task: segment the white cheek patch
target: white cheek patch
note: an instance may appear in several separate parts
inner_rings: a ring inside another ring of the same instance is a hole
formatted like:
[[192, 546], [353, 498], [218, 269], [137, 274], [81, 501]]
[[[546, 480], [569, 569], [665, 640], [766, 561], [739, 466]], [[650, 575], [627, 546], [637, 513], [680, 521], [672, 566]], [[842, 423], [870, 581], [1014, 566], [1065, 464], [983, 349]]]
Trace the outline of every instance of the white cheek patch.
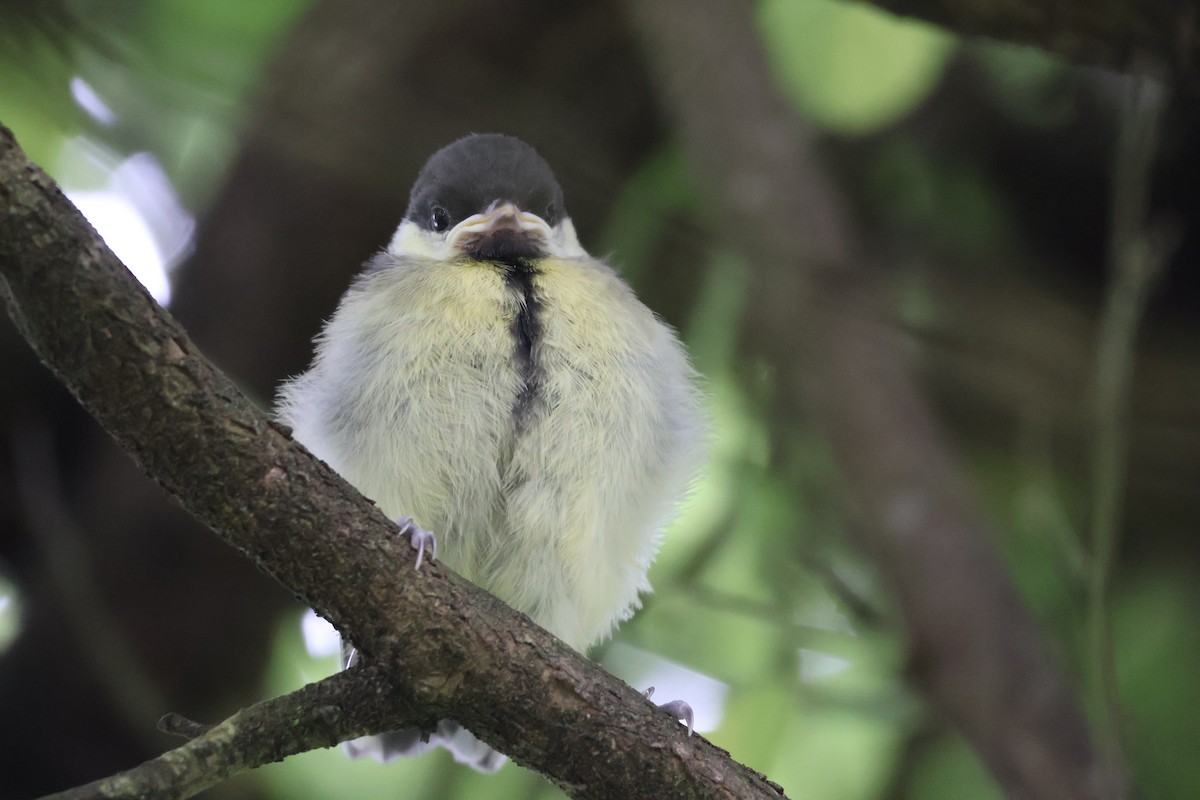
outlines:
[[561, 258], [585, 258], [589, 256], [579, 243], [572, 220], [565, 216], [552, 231], [551, 248], [551, 255]]
[[455, 256], [454, 250], [448, 243], [445, 235], [421, 229], [416, 223], [406, 219], [400, 225], [393, 236], [387, 248], [388, 254], [399, 257], [413, 257], [437, 260], [447, 260]]

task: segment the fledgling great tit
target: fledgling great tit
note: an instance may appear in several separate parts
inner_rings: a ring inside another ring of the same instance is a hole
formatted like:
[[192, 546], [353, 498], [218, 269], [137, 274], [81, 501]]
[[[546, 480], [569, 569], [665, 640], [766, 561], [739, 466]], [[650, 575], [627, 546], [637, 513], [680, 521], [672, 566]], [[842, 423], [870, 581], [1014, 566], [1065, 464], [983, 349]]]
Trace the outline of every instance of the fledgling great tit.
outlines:
[[[611, 267], [584, 252], [564, 206], [562, 191], [550, 167], [532, 147], [513, 137], [489, 134], [467, 136], [434, 153], [417, 177], [405, 217], [386, 249], [368, 261], [319, 335], [311, 369], [281, 387], [277, 413], [299, 441], [405, 526], [420, 550], [436, 545], [437, 558], [582, 652], [602, 639], [637, 609], [662, 533], [699, 462], [703, 425], [694, 373], [675, 333], [644, 306]], [[371, 755], [382, 761], [444, 745], [459, 761], [485, 771], [497, 769], [506, 759], [452, 721], [443, 721], [427, 741], [413, 729], [348, 742], [351, 755]]]

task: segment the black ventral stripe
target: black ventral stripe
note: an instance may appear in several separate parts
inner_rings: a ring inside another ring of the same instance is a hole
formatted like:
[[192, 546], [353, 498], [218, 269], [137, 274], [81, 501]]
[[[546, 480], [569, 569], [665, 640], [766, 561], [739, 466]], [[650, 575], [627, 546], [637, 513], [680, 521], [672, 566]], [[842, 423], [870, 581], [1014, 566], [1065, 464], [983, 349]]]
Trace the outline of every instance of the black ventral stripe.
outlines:
[[511, 325], [511, 329], [514, 340], [514, 359], [524, 381], [513, 406], [513, 415], [517, 431], [521, 431], [529, 419], [540, 395], [542, 371], [535, 355], [542, 336], [542, 303], [534, 284], [534, 278], [538, 272], [535, 261], [522, 258], [516, 258], [501, 263], [505, 279], [509, 287], [523, 298], [521, 306]]
[[468, 258], [493, 263], [501, 272], [509, 289], [521, 298], [520, 307], [511, 325], [511, 331], [514, 342], [514, 362], [523, 377], [512, 411], [515, 432], [519, 434], [529, 422], [541, 395], [542, 381], [542, 370], [535, 356], [542, 336], [542, 303], [534, 284], [539, 262], [546, 254], [539, 239], [523, 231], [502, 229], [477, 238], [467, 243]]

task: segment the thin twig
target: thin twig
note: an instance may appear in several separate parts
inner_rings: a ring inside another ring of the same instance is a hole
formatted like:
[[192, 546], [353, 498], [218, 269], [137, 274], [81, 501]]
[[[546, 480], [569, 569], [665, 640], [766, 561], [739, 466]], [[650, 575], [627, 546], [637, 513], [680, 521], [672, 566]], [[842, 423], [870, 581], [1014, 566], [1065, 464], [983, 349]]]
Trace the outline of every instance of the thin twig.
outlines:
[[397, 694], [381, 669], [365, 667], [341, 672], [292, 693], [250, 706], [216, 725], [204, 726], [180, 717], [169, 724], [172, 734], [186, 727], [195, 734], [186, 744], [124, 772], [69, 790], [46, 796], [41, 800], [119, 800], [123, 798], [187, 798], [231, 776], [309, 750], [333, 746], [346, 739], [416, 723], [418, 716]]
[[190, 740], [202, 735], [210, 730], [213, 726], [197, 722], [174, 712], [169, 712], [160, 718], [157, 725], [158, 730], [169, 735], [178, 736]]
[[696, 582], [677, 589], [700, 606], [760, 621], [777, 627], [781, 636], [797, 645], [816, 649], [833, 654], [846, 655], [854, 653], [861, 645], [861, 640], [851, 632], [797, 622], [792, 612], [783, 605], [728, 593]]
[[1109, 248], [1110, 278], [1097, 336], [1093, 406], [1093, 442], [1091, 526], [1091, 558], [1088, 583], [1088, 623], [1092, 697], [1111, 785], [1122, 785], [1120, 700], [1116, 684], [1115, 661], [1108, 608], [1114, 561], [1120, 542], [1129, 445], [1129, 412], [1138, 327], [1152, 288], [1164, 268], [1175, 237], [1168, 229], [1149, 230], [1147, 226], [1149, 186], [1166, 96], [1163, 86], [1152, 78], [1135, 76], [1124, 79], [1127, 92], [1115, 154]]

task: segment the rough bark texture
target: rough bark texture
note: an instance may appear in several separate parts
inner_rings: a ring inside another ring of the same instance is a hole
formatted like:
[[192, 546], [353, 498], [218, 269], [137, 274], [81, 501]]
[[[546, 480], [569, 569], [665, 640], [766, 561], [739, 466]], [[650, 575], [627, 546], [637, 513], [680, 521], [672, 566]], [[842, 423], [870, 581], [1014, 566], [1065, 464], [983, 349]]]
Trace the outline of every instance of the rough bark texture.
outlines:
[[410, 548], [378, 510], [269, 421], [197, 351], [181, 327], [143, 291], [51, 181], [24, 157], [8, 130], [0, 129], [0, 285], [15, 325], [69, 389], [162, 487], [228, 542], [329, 619], [394, 681], [399, 696], [435, 717], [454, 717], [518, 762], [539, 770], [576, 797], [779, 797], [782, 792], [699, 737], [689, 738], [677, 721], [494, 598], [435, 564], [413, 573]]
[[1011, 582], [940, 431], [909, 374], [899, 337], [883, 323], [855, 251], [851, 220], [811, 151], [812, 135], [777, 93], [748, 7], [729, 0], [660, 0], [628, 4], [644, 31], [648, 53], [655, 53], [664, 96], [672, 106], [695, 173], [704, 181], [716, 226], [750, 259], [756, 275], [752, 305], [759, 312], [747, 321], [752, 347], [777, 369], [781, 393], [794, 408], [808, 408], [824, 429], [851, 494], [863, 516], [862, 543], [901, 606], [911, 653], [911, 676], [938, 709], [961, 730], [1011, 797], [1057, 800], [1108, 797], [1120, 789], [1100, 784], [1103, 772], [1078, 702], [1051, 657], [1036, 623]]
[[[248, 394], [264, 405], [281, 379], [306, 367], [313, 336], [365, 259], [386, 242], [402, 214], [415, 173], [432, 150], [472, 130], [504, 130], [534, 143], [556, 167], [583, 237], [594, 244], [619, 191], [664, 135], [637, 46], [615, 3], [566, 4], [543, 0], [480, 4], [431, 0], [383, 4], [377, 0], [318, 0], [280, 42], [249, 105], [238, 150], [200, 216], [194, 256], [173, 274], [172, 310], [197, 345]], [[152, 730], [154, 721], [167, 708], [211, 720], [258, 699], [270, 641], [292, 599], [167, 499], [56, 382], [0, 313], [0, 357], [6, 380], [0, 387], [0, 558], [18, 582], [25, 607], [22, 635], [0, 660], [0, 718], [19, 723], [0, 727], [0, 773], [13, 797], [32, 797], [139, 763], [175, 743]], [[42, 472], [61, 489], [51, 507], [77, 529], [76, 570], [64, 575], [42, 569], [43, 554], [61, 550], [57, 527], [42, 520], [18, 488], [29, 466], [12, 464], [12, 434], [32, 424], [48, 429], [52, 455]], [[657, 261], [660, 278], [641, 287], [647, 303], [677, 323], [688, 304], [691, 271], [696, 244], [682, 234], [677, 258]], [[129, 669], [100, 669], [94, 664], [119, 647], [147, 680], [134, 679]], [[114, 625], [77, 625], [78, 608], [102, 611]], [[103, 12], [92, 8], [76, 26], [108, 30]], [[79, 571], [90, 573], [92, 592], [63, 592], [63, 585], [81, 586]], [[33, 31], [0, 25], [0, 34], [36, 41]], [[227, 790], [239, 800], [258, 790], [248, 781]]]

